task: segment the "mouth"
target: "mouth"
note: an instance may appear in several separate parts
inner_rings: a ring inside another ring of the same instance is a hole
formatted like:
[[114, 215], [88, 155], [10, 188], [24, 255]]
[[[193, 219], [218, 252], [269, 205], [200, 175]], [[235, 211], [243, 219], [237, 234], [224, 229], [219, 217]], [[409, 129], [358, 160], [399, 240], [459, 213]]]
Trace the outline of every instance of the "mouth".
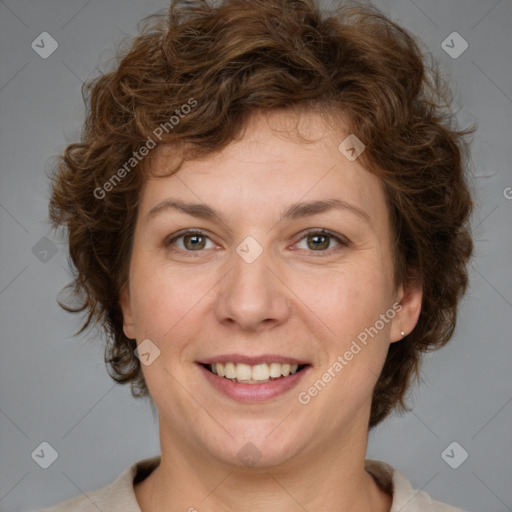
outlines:
[[306, 360], [301, 360], [285, 355], [272, 354], [248, 355], [232, 353], [217, 356], [195, 362], [209, 385], [219, 393], [241, 403], [260, 403], [286, 396], [304, 379], [306, 374], [312, 369], [312, 365]]
[[309, 364], [285, 363], [276, 362], [262, 363], [252, 365], [244, 363], [237, 363], [226, 361], [228, 362], [198, 363], [209, 372], [222, 378], [240, 384], [253, 384], [251, 385], [264, 384], [284, 379], [303, 371], [310, 366]]

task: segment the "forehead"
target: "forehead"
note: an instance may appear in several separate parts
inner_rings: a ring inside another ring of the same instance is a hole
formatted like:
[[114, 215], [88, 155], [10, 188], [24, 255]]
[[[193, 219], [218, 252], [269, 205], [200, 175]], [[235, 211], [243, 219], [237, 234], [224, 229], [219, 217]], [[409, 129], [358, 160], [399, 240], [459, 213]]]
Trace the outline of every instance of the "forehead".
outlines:
[[[140, 206], [142, 215], [149, 212], [156, 204], [171, 197], [211, 205], [232, 217], [241, 215], [248, 219], [261, 219], [266, 212], [274, 215], [277, 208], [294, 203], [319, 199], [336, 198], [353, 204], [366, 211], [375, 222], [386, 217], [386, 207], [382, 184], [379, 178], [366, 170], [357, 160], [349, 161], [337, 147], [350, 133], [342, 123], [335, 128], [318, 114], [297, 114], [286, 112], [274, 112], [269, 114], [253, 117], [247, 125], [242, 138], [231, 143], [219, 152], [199, 159], [186, 160], [176, 174], [162, 178], [152, 178], [147, 181]], [[151, 170], [156, 176], [164, 174], [178, 163], [176, 148], [168, 145], [158, 147], [152, 156]]]

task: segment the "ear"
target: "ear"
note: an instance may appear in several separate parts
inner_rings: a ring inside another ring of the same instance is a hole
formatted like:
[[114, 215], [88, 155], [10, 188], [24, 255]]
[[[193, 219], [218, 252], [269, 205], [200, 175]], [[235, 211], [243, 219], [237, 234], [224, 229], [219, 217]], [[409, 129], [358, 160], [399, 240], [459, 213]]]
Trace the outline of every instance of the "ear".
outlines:
[[[390, 334], [391, 336], [390, 341], [391, 343], [402, 340], [406, 336], [413, 330], [417, 323], [421, 311], [422, 299], [422, 287], [418, 280], [411, 280], [406, 286], [402, 285], [399, 288], [397, 299], [401, 306], [401, 308], [393, 319]], [[404, 336], [400, 333], [405, 332]]]
[[134, 323], [132, 311], [132, 306], [131, 306], [129, 289], [128, 285], [124, 285], [120, 293], [119, 304], [121, 308], [123, 317], [123, 329], [124, 333], [128, 338], [132, 339], [136, 339], [135, 332]]

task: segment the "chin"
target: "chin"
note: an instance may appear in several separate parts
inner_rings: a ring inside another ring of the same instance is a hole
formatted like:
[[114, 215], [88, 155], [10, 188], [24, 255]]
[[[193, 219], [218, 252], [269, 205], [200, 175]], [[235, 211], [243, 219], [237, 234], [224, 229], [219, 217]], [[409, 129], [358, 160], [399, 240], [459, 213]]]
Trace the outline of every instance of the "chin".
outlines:
[[265, 421], [237, 421], [235, 425], [226, 421], [225, 428], [233, 437], [226, 433], [222, 435], [223, 443], [219, 443], [218, 437], [207, 441], [205, 449], [209, 451], [212, 457], [228, 465], [243, 468], [260, 468], [284, 465], [297, 454], [303, 452], [305, 447], [305, 433], [294, 424], [292, 431], [281, 427], [286, 424], [285, 413], [279, 420]]

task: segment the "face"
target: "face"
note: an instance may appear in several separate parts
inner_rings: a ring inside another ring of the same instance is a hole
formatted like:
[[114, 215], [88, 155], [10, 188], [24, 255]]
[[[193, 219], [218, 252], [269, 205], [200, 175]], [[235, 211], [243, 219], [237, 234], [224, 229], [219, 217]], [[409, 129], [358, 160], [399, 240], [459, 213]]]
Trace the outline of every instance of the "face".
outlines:
[[[287, 464], [302, 458], [305, 462], [324, 450], [350, 451], [351, 441], [366, 437], [373, 388], [379, 376], [390, 343], [401, 339], [400, 331], [412, 331], [420, 311], [421, 291], [394, 287], [390, 221], [381, 181], [355, 161], [349, 161], [337, 148], [349, 131], [334, 130], [315, 114], [302, 114], [299, 131], [315, 141], [308, 144], [274, 130], [289, 127], [293, 114], [275, 113], [253, 118], [243, 138], [211, 157], [187, 162], [175, 175], [148, 179], [142, 194], [134, 235], [128, 285], [121, 295], [125, 335], [136, 340], [148, 364], [141, 365], [151, 395], [159, 411], [161, 435], [192, 457], [242, 467], [248, 456], [261, 465]], [[173, 156], [167, 147], [155, 149], [154, 172], [164, 171]]]

